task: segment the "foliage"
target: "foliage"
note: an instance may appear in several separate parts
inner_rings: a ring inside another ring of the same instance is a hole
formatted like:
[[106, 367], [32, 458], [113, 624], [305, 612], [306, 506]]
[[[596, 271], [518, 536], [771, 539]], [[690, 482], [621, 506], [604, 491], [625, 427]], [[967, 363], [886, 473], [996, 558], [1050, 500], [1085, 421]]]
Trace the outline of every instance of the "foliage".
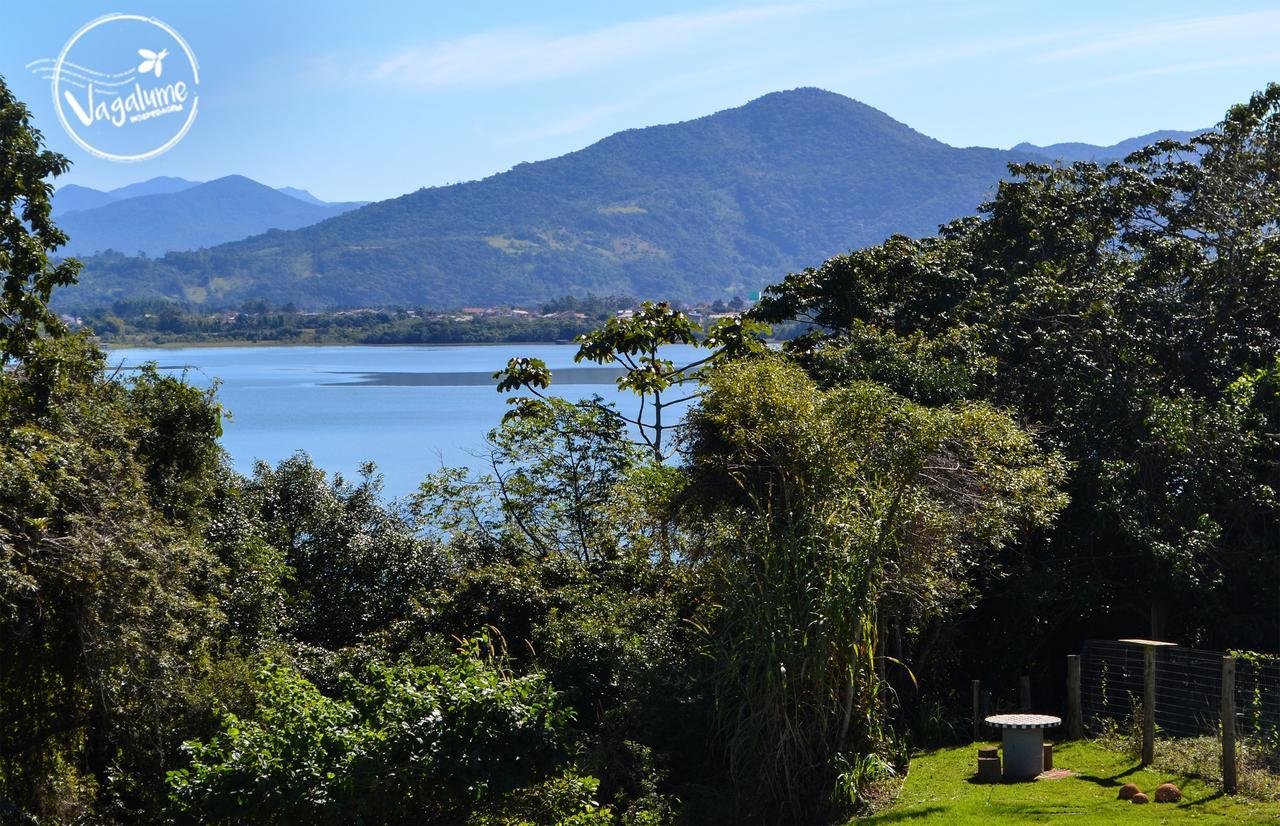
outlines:
[[265, 541], [280, 552], [289, 572], [284, 581], [285, 631], [295, 641], [333, 650], [360, 643], [366, 636], [384, 630], [410, 613], [417, 594], [438, 576], [443, 563], [432, 542], [417, 538], [405, 518], [382, 505], [380, 482], [369, 465], [359, 483], [352, 484], [337, 476], [331, 481], [304, 455], [296, 455], [273, 468], [261, 462], [244, 490], [262, 520]]
[[56, 287], [74, 283], [79, 269], [78, 262], [71, 260], [54, 263], [49, 255], [67, 242], [67, 236], [50, 220], [52, 184], [45, 179], [63, 174], [71, 166], [65, 157], [43, 148], [43, 135], [31, 125], [29, 109], [12, 95], [0, 76], [0, 369], [11, 360], [27, 354], [37, 338], [46, 331], [56, 333], [63, 329], [60, 321], [48, 308], [49, 298]]
[[[612, 317], [603, 327], [579, 337], [575, 362], [589, 361], [619, 366], [624, 372], [616, 381], [618, 388], [640, 397], [640, 407], [635, 417], [612, 413], [635, 430], [641, 442], [659, 463], [667, 457], [663, 435], [681, 425], [671, 420], [673, 411], [699, 396], [689, 388], [699, 381], [702, 371], [723, 361], [761, 350], [765, 326], [737, 317], [719, 320], [704, 332], [682, 311], [664, 302], [646, 302], [629, 318]], [[505, 369], [494, 373], [499, 393], [523, 388], [534, 395], [509, 399], [514, 408], [505, 417], [546, 417], [545, 392], [554, 379], [544, 362], [535, 358], [512, 358]], [[662, 349], [674, 345], [686, 345], [711, 351], [706, 355], [678, 365]]]
[[[801, 318], [820, 328], [786, 345], [789, 353], [829, 386], [869, 376], [923, 402], [982, 399], [1015, 409], [1035, 425], [1043, 444], [1063, 452], [1075, 465], [1068, 487], [1072, 503], [1054, 529], [1035, 538], [1035, 557], [1006, 559], [1025, 575], [990, 589], [990, 609], [1006, 612], [1002, 622], [975, 615], [979, 647], [1006, 653], [977, 662], [1011, 677], [1049, 637], [1071, 638], [1082, 616], [1104, 635], [1126, 636], [1136, 621], [1151, 623], [1151, 635], [1213, 645], [1273, 646], [1280, 632], [1275, 611], [1260, 611], [1279, 587], [1277, 487], [1280, 447], [1274, 436], [1273, 364], [1280, 347], [1280, 284], [1275, 216], [1280, 209], [1280, 182], [1275, 173], [1280, 143], [1280, 86], [1272, 86], [1231, 110], [1218, 128], [1183, 143], [1164, 141], [1108, 166], [1021, 164], [977, 217], [955, 221], [933, 239], [896, 238], [790, 276], [768, 291], [753, 315], [767, 322]], [[1017, 635], [992, 641], [992, 626]]]
[[489, 449], [482, 457], [489, 471], [472, 476], [467, 468], [444, 468], [427, 476], [410, 506], [422, 531], [446, 541], [469, 537], [513, 554], [564, 554], [586, 562], [616, 553], [618, 543], [608, 522], [615, 510], [611, 504], [617, 485], [640, 465], [643, 455], [625, 437], [622, 420], [598, 397], [571, 403], [551, 396], [522, 416], [508, 416], [487, 437]]
[[[424, 607], [400, 635], [409, 651], [417, 640], [492, 632], [505, 641], [515, 664], [546, 674], [572, 706], [588, 736], [585, 763], [601, 781], [600, 794], [628, 818], [672, 808], [658, 782], [669, 762], [696, 765], [705, 753], [695, 722], [700, 714], [694, 664], [698, 633], [690, 622], [699, 597], [696, 577], [664, 553], [681, 534], [671, 523], [670, 491], [647, 483], [676, 471], [647, 463], [621, 433], [617, 419], [591, 400], [573, 404], [550, 398], [545, 406], [549, 419], [512, 419], [492, 433], [491, 473], [471, 477], [461, 470], [444, 470], [427, 479], [414, 506], [420, 525], [447, 541], [457, 564], [422, 601]], [[622, 515], [643, 525], [620, 524]]]
[[117, 381], [103, 374], [102, 356], [81, 337], [38, 339], [28, 347], [19, 369], [0, 372], [0, 663], [0, 715], [4, 733], [0, 755], [0, 793], [45, 816], [74, 817], [101, 797], [105, 807], [148, 805], [157, 771], [172, 759], [181, 731], [202, 704], [192, 693], [223, 617], [215, 598], [220, 567], [201, 542], [206, 494], [215, 484], [219, 461], [219, 414], [209, 395], [150, 370]]
[[508, 794], [543, 780], [565, 759], [571, 715], [557, 703], [554, 692], [542, 677], [515, 677], [499, 663], [481, 660], [482, 643], [473, 641], [444, 666], [424, 667], [371, 665], [360, 678], [346, 677], [340, 697], [327, 697], [293, 669], [268, 661], [259, 672], [256, 711], [252, 718], [222, 713], [219, 732], [207, 740], [187, 743], [192, 766], [169, 773], [175, 816], [207, 822], [321, 823], [456, 822], [471, 811], [485, 811]]
[[[105, 343], [138, 345], [205, 342], [353, 343], [386, 344], [523, 342], [557, 342], [571, 340], [615, 314], [612, 305], [629, 299], [600, 299], [590, 296], [584, 299], [559, 299], [521, 315], [473, 316], [459, 311], [443, 312], [426, 308], [393, 307], [375, 310], [368, 308], [322, 312], [303, 311], [291, 304], [276, 307], [263, 300], [245, 302], [236, 309], [211, 312], [170, 300], [118, 300], [107, 306], [90, 308], [81, 315], [81, 322]], [[578, 310], [561, 308], [583, 307], [583, 316], [542, 317], [540, 313], [572, 313]]]
[[[619, 367], [642, 412], [626, 416], [598, 401], [556, 401], [545, 363], [516, 359], [497, 375], [504, 388], [532, 391], [492, 434], [484, 472], [443, 468], [408, 502], [386, 502], [371, 465], [354, 480], [328, 476], [302, 454], [243, 478], [224, 464], [216, 388], [200, 389], [154, 366], [112, 373], [90, 339], [62, 331], [48, 311], [50, 290], [73, 273], [47, 258], [61, 237], [48, 220], [45, 175], [61, 169], [2, 88], [0, 186], [23, 192], [5, 202], [5, 363], [0, 368], [0, 818], [51, 821], [608, 823], [831, 820], [877, 801], [907, 766], [907, 730], [942, 732], [959, 679], [995, 660], [983, 681], [1051, 652], [1046, 634], [1074, 641], [1078, 616], [1128, 632], [1133, 610], [1170, 611], [1186, 635], [1273, 650], [1280, 414], [1276, 155], [1280, 86], [1231, 111], [1218, 132], [1137, 153], [1120, 165], [1021, 166], [982, 213], [921, 241], [899, 237], [792, 276], [771, 291], [755, 315], [810, 329], [779, 353], [762, 347], [755, 317], [732, 317], [704, 331], [676, 306], [649, 303], [580, 337], [578, 359]], [[972, 768], [969, 750], [916, 761], [897, 817], [1024, 818], [1032, 814], [1023, 789], [951, 794]], [[487, 214], [482, 187], [430, 191], [335, 220], [401, 238]], [[805, 91], [720, 117], [770, 120], [777, 151], [800, 163], [846, 138], [807, 106], [831, 98]], [[752, 206], [753, 235], [802, 252], [817, 234], [729, 159], [725, 178]], [[1126, 770], [1119, 758], [1074, 744], [1059, 755], [1098, 777], [1067, 780], [1073, 806], [1106, 818], [1115, 801], [1092, 794]], [[316, 241], [297, 259], [303, 234], [270, 233], [257, 263], [275, 273], [333, 267], [333, 248]], [[588, 217], [600, 226], [661, 221], [651, 189]], [[707, 140], [698, 124], [654, 132], [691, 138], [715, 164], [729, 144], [756, 152], [754, 125]], [[508, 214], [532, 210], [556, 163], [513, 171]], [[152, 263], [165, 280], [192, 261], [213, 262], [234, 293], [244, 276], [226, 247]], [[341, 250], [372, 294], [391, 288], [408, 271]], [[576, 237], [493, 238], [493, 255], [537, 259], [540, 242], [573, 249]], [[940, 149], [854, 107], [852, 119], [933, 158]], [[665, 271], [599, 267], [600, 255], [649, 255], [642, 244], [584, 252], [605, 280]], [[1202, 813], [1239, 815], [1193, 780], [1184, 788]], [[407, 213], [461, 192], [473, 200], [421, 222]], [[825, 168], [805, 191], [818, 200], [844, 179]], [[376, 248], [441, 267], [458, 259], [420, 257], [412, 244]], [[920, 776], [946, 779], [953, 801], [940, 805]], [[141, 311], [167, 326], [182, 322], [167, 302]], [[612, 153], [653, 139], [632, 133], [605, 141]], [[1034, 806], [1063, 802], [1050, 785], [1036, 784]], [[699, 259], [662, 261], [715, 281]], [[241, 309], [274, 330], [262, 299]], [[679, 140], [653, 162], [681, 158]], [[308, 278], [320, 302], [329, 282]]]
[[706, 552], [717, 577], [717, 659], [715, 683], [721, 730], [741, 806], [801, 820], [821, 816], [836, 784], [841, 754], [872, 755], [886, 746], [881, 699], [886, 659], [903, 668], [901, 644], [891, 657], [883, 645], [890, 632], [899, 637], [962, 602], [970, 572], [1023, 527], [1047, 523], [1063, 501], [1054, 488], [1064, 469], [1056, 457], [1043, 455], [1007, 416], [981, 405], [931, 409], [915, 405], [877, 385], [861, 383], [823, 394], [801, 369], [773, 356], [725, 365], [707, 377], [709, 391], [692, 414], [688, 455], [705, 510], [720, 523]]

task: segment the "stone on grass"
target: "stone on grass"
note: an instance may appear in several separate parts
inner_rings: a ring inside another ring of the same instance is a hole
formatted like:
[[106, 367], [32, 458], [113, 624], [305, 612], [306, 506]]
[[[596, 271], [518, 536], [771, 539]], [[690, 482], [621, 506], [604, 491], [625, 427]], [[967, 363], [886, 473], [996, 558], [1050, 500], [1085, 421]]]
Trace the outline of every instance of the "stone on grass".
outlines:
[[1162, 803], [1178, 802], [1182, 799], [1182, 794], [1179, 788], [1175, 785], [1171, 783], [1166, 783], [1159, 786], [1156, 790], [1154, 796], [1155, 802]]
[[1145, 804], [1149, 802], [1148, 796], [1144, 793], [1139, 792], [1131, 797], [1131, 802], [1135, 804]]
[[1119, 799], [1127, 800], [1133, 798], [1135, 795], [1141, 793], [1139, 788], [1136, 784], [1128, 783], [1122, 786], [1119, 791], [1118, 796]]

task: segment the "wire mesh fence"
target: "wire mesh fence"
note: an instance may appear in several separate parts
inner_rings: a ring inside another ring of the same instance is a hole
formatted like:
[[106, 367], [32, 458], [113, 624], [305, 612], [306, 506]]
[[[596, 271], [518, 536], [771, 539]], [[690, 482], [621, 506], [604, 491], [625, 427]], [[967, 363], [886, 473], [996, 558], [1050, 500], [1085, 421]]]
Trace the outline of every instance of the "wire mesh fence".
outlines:
[[[1155, 720], [1159, 737], [1192, 737], [1215, 734], [1220, 730], [1222, 693], [1222, 652], [1177, 647], [1157, 649], [1155, 656]], [[1121, 726], [1134, 719], [1144, 697], [1144, 651], [1140, 646], [1113, 641], [1089, 640], [1081, 650], [1081, 709], [1085, 730], [1097, 735], [1109, 720]], [[1237, 733], [1280, 753], [1280, 662], [1268, 660], [1237, 657], [1234, 691]]]

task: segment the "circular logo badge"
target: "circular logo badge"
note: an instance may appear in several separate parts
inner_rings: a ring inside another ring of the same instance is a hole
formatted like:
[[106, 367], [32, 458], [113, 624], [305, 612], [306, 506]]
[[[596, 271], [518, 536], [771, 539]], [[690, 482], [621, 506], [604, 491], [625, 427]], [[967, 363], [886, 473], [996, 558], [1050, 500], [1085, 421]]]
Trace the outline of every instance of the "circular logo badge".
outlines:
[[112, 161], [133, 162], [155, 157], [176, 145], [192, 126], [198, 112], [199, 70], [197, 61], [187, 42], [173, 28], [154, 18], [128, 14], [109, 14], [88, 23], [72, 36], [60, 52], [52, 70], [52, 92], [59, 121], [73, 140], [92, 155]]

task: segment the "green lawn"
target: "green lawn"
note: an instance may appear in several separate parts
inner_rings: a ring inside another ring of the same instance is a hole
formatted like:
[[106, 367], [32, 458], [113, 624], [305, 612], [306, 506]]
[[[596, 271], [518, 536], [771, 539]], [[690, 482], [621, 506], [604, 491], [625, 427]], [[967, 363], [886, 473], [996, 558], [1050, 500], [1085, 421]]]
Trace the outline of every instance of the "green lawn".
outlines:
[[[1038, 823], [1103, 824], [1131, 822], [1157, 823], [1193, 821], [1199, 823], [1280, 823], [1280, 803], [1261, 803], [1225, 796], [1217, 788], [1204, 782], [1140, 768], [1135, 760], [1092, 744], [1076, 743], [1055, 746], [1055, 767], [1073, 770], [1077, 776], [1058, 780], [1042, 780], [1030, 783], [984, 785], [970, 782], [976, 767], [976, 745], [932, 751], [913, 758], [908, 778], [897, 803], [878, 814], [856, 822], [869, 824], [914, 823], [963, 824], [1007, 824]], [[1132, 781], [1150, 795], [1161, 782], [1175, 782], [1185, 795], [1181, 803], [1136, 805], [1116, 798], [1119, 786]]]

